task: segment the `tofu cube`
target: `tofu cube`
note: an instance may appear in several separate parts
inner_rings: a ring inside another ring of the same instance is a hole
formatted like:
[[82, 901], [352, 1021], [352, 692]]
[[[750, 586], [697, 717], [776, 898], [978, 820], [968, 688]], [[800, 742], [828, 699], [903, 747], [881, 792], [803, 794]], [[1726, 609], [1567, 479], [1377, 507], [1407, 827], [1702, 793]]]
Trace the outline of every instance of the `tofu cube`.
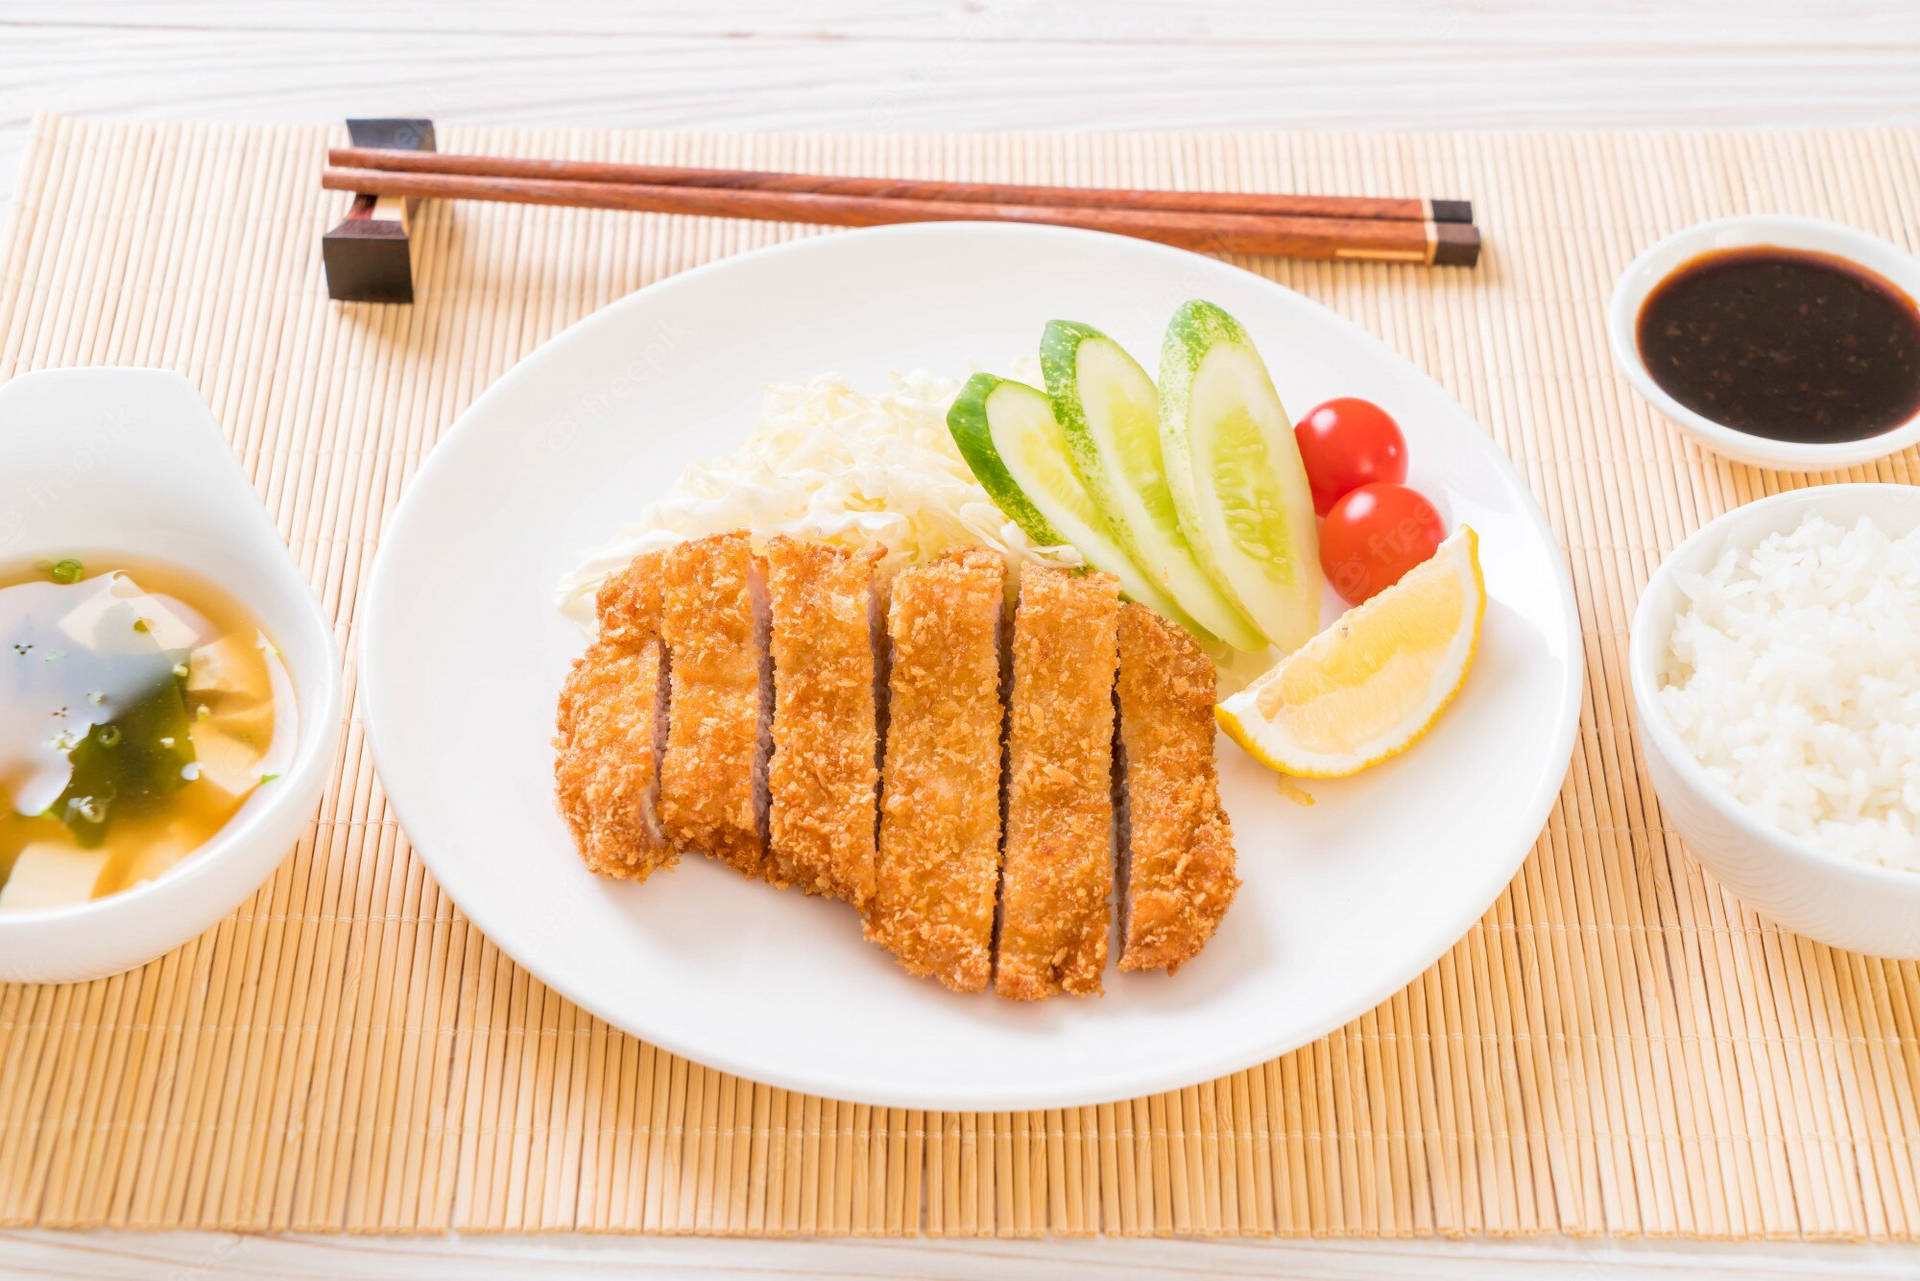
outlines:
[[158, 877], [192, 853], [198, 843], [177, 835], [163, 835], [134, 853], [123, 875], [113, 887], [115, 891], [132, 887]]
[[96, 588], [60, 620], [59, 629], [77, 645], [89, 650], [118, 650], [126, 647], [128, 637], [135, 635], [133, 624], [138, 617], [127, 600], [113, 590], [115, 579], [109, 578], [97, 581]]
[[234, 797], [244, 796], [260, 782], [260, 754], [216, 728], [207, 720], [195, 720], [188, 729], [198, 768], [198, 778]]
[[255, 701], [266, 699], [270, 692], [265, 668], [256, 655], [248, 652], [247, 643], [229, 634], [192, 650], [188, 657], [187, 689], [191, 695], [232, 695]]
[[[130, 637], [144, 635], [158, 650], [188, 650], [199, 641], [200, 630], [169, 606], [145, 592], [124, 575], [114, 574], [97, 579], [98, 587], [60, 621], [60, 630], [77, 644], [89, 650], [123, 652], [131, 645]], [[140, 633], [133, 626], [136, 621], [144, 622], [146, 632]]]
[[189, 621], [157, 597], [140, 592], [135, 587], [132, 603], [135, 612], [146, 625], [148, 635], [152, 636], [162, 650], [171, 651], [190, 648], [196, 644], [204, 633], [202, 628]]
[[0, 911], [40, 909], [65, 906], [89, 900], [107, 862], [106, 852], [76, 849], [46, 842], [35, 842], [20, 852], [0, 892]]
[[228, 707], [215, 704], [209, 708], [209, 714], [204, 723], [208, 727], [237, 741], [256, 753], [263, 754], [272, 746], [273, 704], [265, 700]]

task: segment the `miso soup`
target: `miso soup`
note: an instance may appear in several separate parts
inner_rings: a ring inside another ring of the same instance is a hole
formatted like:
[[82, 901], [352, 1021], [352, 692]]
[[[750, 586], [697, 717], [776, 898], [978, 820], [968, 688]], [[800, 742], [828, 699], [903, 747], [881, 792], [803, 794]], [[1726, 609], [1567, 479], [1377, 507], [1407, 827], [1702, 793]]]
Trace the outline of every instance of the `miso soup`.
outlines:
[[120, 556], [90, 556], [0, 568], [0, 911], [58, 907], [104, 896], [159, 876], [212, 838], [257, 788], [271, 785], [296, 740], [293, 690], [276, 649], [242, 608], [218, 588], [178, 569]]

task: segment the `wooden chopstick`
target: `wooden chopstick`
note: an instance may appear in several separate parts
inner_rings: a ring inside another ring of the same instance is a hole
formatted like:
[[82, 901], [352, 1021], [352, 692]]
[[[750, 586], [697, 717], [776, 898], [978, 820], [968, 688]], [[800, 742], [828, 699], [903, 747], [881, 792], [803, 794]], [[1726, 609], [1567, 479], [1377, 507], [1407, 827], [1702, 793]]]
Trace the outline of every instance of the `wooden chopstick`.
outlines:
[[1190, 212], [1154, 208], [1069, 206], [881, 197], [832, 193], [331, 167], [322, 174], [323, 188], [379, 195], [463, 199], [867, 227], [904, 222], [985, 220], [1075, 227], [1127, 235], [1209, 253], [1470, 266], [1477, 261], [1480, 239], [1472, 224], [1426, 220]]
[[1066, 208], [1158, 209], [1178, 212], [1472, 223], [1471, 203], [1464, 200], [1072, 187], [886, 178], [436, 153], [410, 150], [349, 147], [332, 149], [328, 155], [329, 166], [389, 171], [655, 186], [686, 186], [740, 190], [1006, 205], [1025, 204]]

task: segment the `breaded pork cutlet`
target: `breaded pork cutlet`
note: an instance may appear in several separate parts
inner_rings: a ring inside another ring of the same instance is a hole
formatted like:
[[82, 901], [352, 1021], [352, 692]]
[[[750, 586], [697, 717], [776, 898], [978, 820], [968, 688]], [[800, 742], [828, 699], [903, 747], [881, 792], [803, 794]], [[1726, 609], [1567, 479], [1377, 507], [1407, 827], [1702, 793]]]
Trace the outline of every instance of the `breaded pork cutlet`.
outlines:
[[597, 596], [600, 636], [573, 665], [558, 700], [555, 775], [557, 804], [587, 865], [596, 872], [638, 881], [676, 860], [677, 853], [665, 839], [658, 821], [659, 766], [666, 730], [667, 694], [663, 649], [659, 637], [659, 554], [638, 556], [625, 571], [610, 578]]
[[1012, 679], [1008, 699], [1009, 712], [1006, 832], [994, 984], [998, 995], [1036, 1001], [1064, 992], [1080, 995], [1099, 995], [1108, 953], [1113, 881], [1112, 694], [1117, 658], [1118, 582], [1104, 573], [1076, 574], [1031, 565], [1022, 571], [1012, 635]]
[[744, 533], [735, 532], [683, 543], [667, 551], [662, 566], [662, 632], [670, 662], [671, 701], [666, 750], [661, 772], [660, 821], [668, 839], [677, 849], [704, 852], [753, 877], [765, 874], [766, 729], [771, 713], [771, 684], [767, 667], [764, 570]]
[[778, 537], [768, 545], [767, 554], [775, 692], [769, 784], [769, 861], [775, 876], [808, 892], [841, 898], [863, 911], [873, 894], [878, 782], [876, 644], [885, 642], [874, 573], [880, 550], [857, 553], [828, 544]]
[[1123, 824], [1120, 970], [1176, 969], [1199, 952], [1223, 918], [1238, 887], [1231, 827], [1219, 800], [1215, 755], [1215, 671], [1197, 643], [1183, 630], [1141, 605], [1122, 605], [1118, 630], [1119, 667], [1117, 683]]
[[663, 595], [662, 571], [666, 552], [654, 551], [635, 556], [623, 570], [608, 577], [595, 594], [600, 641], [636, 645], [660, 638]]
[[889, 949], [912, 974], [934, 976], [954, 991], [979, 992], [988, 985], [999, 865], [1001, 747], [1000, 634], [1004, 603], [1004, 565], [999, 556], [983, 549], [968, 549], [902, 572], [893, 582], [889, 618], [891, 649], [890, 692], [875, 892], [864, 922], [867, 937]]

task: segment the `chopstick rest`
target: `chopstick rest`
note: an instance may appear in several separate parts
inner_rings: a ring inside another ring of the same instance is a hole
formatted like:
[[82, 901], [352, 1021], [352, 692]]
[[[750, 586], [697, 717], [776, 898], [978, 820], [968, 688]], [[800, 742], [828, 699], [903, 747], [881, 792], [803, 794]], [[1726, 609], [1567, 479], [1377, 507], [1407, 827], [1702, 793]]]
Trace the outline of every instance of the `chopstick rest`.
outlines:
[[[344, 219], [322, 237], [322, 255], [330, 298], [337, 301], [411, 303], [413, 296], [409, 219], [417, 198], [403, 195], [358, 192]], [[367, 118], [346, 120], [353, 146], [433, 153], [437, 148], [433, 120], [412, 118]]]

